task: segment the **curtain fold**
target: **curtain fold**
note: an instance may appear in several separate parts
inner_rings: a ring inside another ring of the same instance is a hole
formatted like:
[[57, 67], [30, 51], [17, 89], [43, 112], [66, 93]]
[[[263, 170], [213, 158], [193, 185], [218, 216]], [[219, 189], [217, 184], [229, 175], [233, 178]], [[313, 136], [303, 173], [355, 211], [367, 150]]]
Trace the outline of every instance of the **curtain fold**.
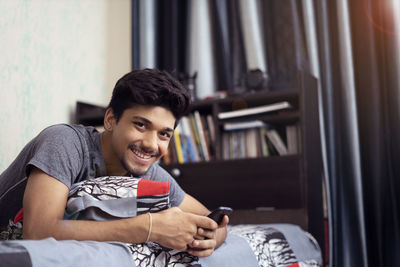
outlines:
[[245, 91], [243, 80], [243, 76], [247, 69], [243, 40], [243, 35], [241, 30], [240, 23], [237, 18], [239, 17], [238, 4], [238, 0], [229, 0], [227, 4], [228, 11], [229, 17], [229, 42], [231, 47], [230, 54], [231, 61], [232, 67], [232, 75], [233, 93], [241, 93]]
[[132, 0], [131, 5], [132, 11], [132, 69], [136, 69], [139, 68], [139, 61], [140, 53], [139, 48], [140, 44], [139, 43], [139, 29], [140, 31], [139, 24], [139, 0]]
[[157, 34], [158, 38], [157, 55], [157, 64], [158, 68], [169, 71], [175, 78], [180, 78], [187, 73], [187, 67], [185, 61], [186, 54], [184, 53], [186, 45], [187, 23], [181, 23], [187, 20], [187, 0], [162, 0], [157, 2]]
[[216, 92], [215, 85], [215, 74], [211, 28], [209, 0], [200, 1], [194, 0], [189, 0], [189, 17], [190, 21], [189, 38], [189, 44], [190, 50], [189, 55], [189, 75], [192, 76], [197, 72], [196, 89], [196, 97], [200, 99], [213, 96]]
[[380, 112], [371, 114], [374, 118], [378, 116], [380, 124], [368, 124], [370, 132], [375, 131], [379, 150], [366, 152], [375, 153], [375, 157], [364, 165], [368, 187], [367, 209], [369, 221], [367, 225], [369, 245], [369, 253], [376, 252], [370, 257], [371, 265], [387, 266], [391, 265], [395, 266], [400, 264], [400, 258], [399, 254], [400, 248], [399, 197], [398, 193], [400, 189], [399, 184], [398, 160], [400, 152], [399, 117], [399, 91], [400, 87], [399, 78], [400, 44], [398, 40], [400, 34], [399, 27], [400, 15], [397, 1], [387, 2], [378, 2], [369, 1], [364, 7], [371, 28], [377, 37], [378, 57], [379, 91], [372, 96], [380, 100], [376, 105]]
[[[227, 90], [234, 93], [241, 93], [249, 90], [243, 82], [248, 70], [259, 69], [268, 73], [270, 88], [286, 88], [296, 82], [298, 70], [309, 71], [318, 78], [321, 135], [328, 205], [329, 231], [329, 252], [326, 257], [331, 267], [376, 266], [400, 266], [400, 166], [397, 162], [400, 156], [400, 1], [390, 0], [301, 0], [282, 1], [278, 0], [163, 0], [132, 0], [133, 54], [134, 67], [150, 67], [157, 66], [178, 74], [183, 71], [193, 82], [196, 73], [196, 95], [199, 99], [216, 95], [216, 90]], [[154, 2], [158, 5], [158, 16], [154, 17]], [[154, 52], [158, 50], [158, 57], [153, 61]], [[158, 28], [151, 23], [158, 19]]]
[[156, 34], [157, 30], [156, 25], [156, 4], [155, 0], [139, 0], [139, 49], [140, 53], [139, 60], [139, 68], [154, 68], [157, 66], [156, 55], [157, 43]]
[[262, 35], [259, 13], [258, 0], [239, 0], [239, 5], [240, 23], [243, 35], [246, 59], [246, 63], [249, 70], [254, 70], [258, 69], [265, 73], [268, 72], [267, 68], [266, 59], [262, 39], [263, 33]]
[[353, 49], [348, 4], [348, 0], [337, 0], [337, 15], [339, 46], [339, 55], [341, 74], [341, 102], [336, 104], [342, 109], [342, 123], [343, 153], [341, 157], [346, 160], [342, 162], [343, 168], [341, 177], [336, 177], [341, 185], [338, 189], [337, 193], [344, 192], [339, 199], [339, 203], [338, 216], [340, 216], [340, 231], [337, 236], [341, 241], [340, 260], [340, 264], [345, 264], [349, 266], [368, 266], [365, 235], [365, 226], [361, 162], [358, 121], [358, 115], [356, 93], [356, 86], [354, 78]]
[[216, 60], [217, 89], [223, 91], [232, 91], [233, 89], [232, 67], [231, 58], [231, 44], [229, 38], [229, 19], [228, 0], [220, 0], [218, 1], [211, 1], [212, 27], [213, 36], [214, 42], [214, 53]]
[[322, 103], [324, 110], [325, 136], [327, 151], [331, 211], [330, 216], [331, 235], [330, 266], [350, 267], [355, 266], [397, 266], [399, 262], [399, 238], [398, 183], [400, 177], [396, 166], [399, 150], [392, 148], [399, 144], [398, 119], [399, 115], [398, 108], [400, 99], [396, 96], [399, 86], [396, 80], [399, 72], [396, 63], [399, 58], [395, 51], [400, 46], [394, 42], [396, 38], [389, 33], [388, 26], [394, 23], [383, 20], [395, 19], [399, 14], [388, 16], [389, 1], [354, 0], [350, 1], [344, 0], [331, 1], [319, 0], [316, 4], [321, 70]]

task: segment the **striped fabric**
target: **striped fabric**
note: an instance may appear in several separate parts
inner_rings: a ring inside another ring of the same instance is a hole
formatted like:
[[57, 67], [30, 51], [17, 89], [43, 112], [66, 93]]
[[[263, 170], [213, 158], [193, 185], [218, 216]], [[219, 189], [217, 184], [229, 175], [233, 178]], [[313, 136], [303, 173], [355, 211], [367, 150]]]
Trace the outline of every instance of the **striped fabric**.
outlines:
[[140, 179], [138, 183], [137, 198], [137, 215], [142, 214], [148, 212], [154, 212], [158, 211], [163, 210], [169, 207], [169, 182], [158, 182], [144, 179]]
[[155, 212], [169, 208], [169, 182], [160, 182], [139, 178], [115, 176], [106, 176], [83, 181], [72, 186], [67, 203], [66, 216], [71, 219], [84, 219], [105, 220], [110, 219], [110, 216], [116, 218], [125, 218], [134, 216], [149, 212]]

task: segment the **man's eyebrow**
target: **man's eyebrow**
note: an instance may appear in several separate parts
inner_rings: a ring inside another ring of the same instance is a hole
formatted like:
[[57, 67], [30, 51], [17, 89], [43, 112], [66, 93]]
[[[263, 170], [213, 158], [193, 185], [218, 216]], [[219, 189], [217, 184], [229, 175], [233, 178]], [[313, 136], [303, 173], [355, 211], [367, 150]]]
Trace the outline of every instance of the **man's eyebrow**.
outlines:
[[[145, 122], [146, 123], [151, 125], [152, 123], [151, 121], [144, 117], [140, 116], [136, 116], [132, 117], [135, 119], [139, 119]], [[168, 132], [174, 132], [174, 129], [170, 128], [171, 127], [166, 127], [164, 130]]]
[[168, 127], [164, 129], [165, 131], [170, 132], [171, 132], [171, 133], [175, 131], [171, 128]]
[[149, 124], [152, 124], [152, 122], [146, 118], [141, 116], [133, 116], [133, 119], [139, 119]]

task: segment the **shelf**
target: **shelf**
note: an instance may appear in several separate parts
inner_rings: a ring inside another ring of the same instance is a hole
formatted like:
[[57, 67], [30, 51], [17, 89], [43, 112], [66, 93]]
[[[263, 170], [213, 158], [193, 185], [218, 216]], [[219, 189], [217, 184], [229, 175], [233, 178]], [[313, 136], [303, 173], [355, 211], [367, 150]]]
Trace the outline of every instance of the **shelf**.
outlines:
[[[213, 147], [216, 151], [216, 157], [222, 158], [223, 146], [222, 142], [223, 128], [223, 123], [251, 120], [260, 120], [266, 122], [280, 134], [287, 139], [286, 126], [293, 125], [297, 127], [299, 154], [293, 155], [227, 160], [217, 160], [180, 164], [162, 165], [177, 181], [186, 192], [193, 196], [210, 209], [220, 206], [231, 206], [235, 211], [231, 219], [231, 224], [244, 223], [294, 223], [313, 234], [320, 244], [324, 244], [324, 239], [321, 174], [322, 170], [321, 151], [319, 137], [317, 81], [311, 76], [301, 72], [298, 76], [298, 82], [297, 87], [284, 88], [271, 88], [267, 90], [193, 102], [190, 111], [198, 110], [201, 116], [211, 115], [214, 121], [216, 142]], [[249, 107], [255, 107], [275, 103], [287, 100], [294, 108], [222, 120], [218, 120], [218, 113]], [[102, 125], [106, 108], [84, 103], [77, 103], [76, 122], [86, 125]], [[176, 156], [169, 159], [174, 160]]]
[[196, 165], [203, 166], [201, 165], [213, 167], [221, 165], [225, 165], [249, 163], [254, 162], [254, 164], [260, 163], [261, 162], [265, 164], [274, 164], [278, 162], [278, 161], [286, 163], [290, 163], [297, 162], [300, 160], [301, 155], [285, 155], [283, 156], [273, 156], [254, 158], [237, 159], [225, 160], [214, 160], [210, 161], [192, 162], [181, 164], [175, 163], [177, 164], [171, 164], [167, 165], [161, 164], [164, 168], [168, 168], [169, 169], [187, 165], [187, 166], [191, 166]]
[[76, 112], [75, 123], [80, 124], [82, 124], [88, 126], [94, 126], [103, 125], [103, 120], [106, 109], [105, 107], [101, 107], [99, 106], [81, 102], [77, 102], [76, 105]]
[[254, 115], [242, 117], [226, 119], [218, 121], [218, 123], [221, 127], [224, 123], [229, 122], [237, 122], [253, 120], [259, 120], [263, 121], [267, 123], [288, 124], [291, 124], [296, 122], [300, 120], [300, 112], [296, 110], [295, 111], [291, 110], [289, 111], [285, 111], [278, 113], [270, 114]]
[[243, 209], [259, 207], [290, 208], [298, 208], [302, 207], [302, 193], [299, 176], [299, 163], [301, 158], [298, 154], [297, 155], [281, 156], [250, 159], [229, 160], [223, 161], [221, 160], [215, 161], [162, 166], [170, 172], [187, 193], [195, 197], [210, 208], [226, 205], [236, 209]]

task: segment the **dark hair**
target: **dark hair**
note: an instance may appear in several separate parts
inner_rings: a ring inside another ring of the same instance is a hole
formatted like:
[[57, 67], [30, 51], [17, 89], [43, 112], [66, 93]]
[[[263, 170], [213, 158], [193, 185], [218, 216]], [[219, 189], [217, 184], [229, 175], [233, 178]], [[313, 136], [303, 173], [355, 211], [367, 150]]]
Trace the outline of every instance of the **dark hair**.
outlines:
[[171, 111], [177, 121], [187, 112], [190, 104], [190, 96], [186, 88], [181, 83], [171, 76], [168, 72], [155, 69], [144, 69], [142, 70], [134, 70], [128, 73], [118, 80], [114, 88], [108, 108], [112, 108], [116, 121], [118, 122], [124, 111], [130, 108], [135, 104], [161, 106]]

